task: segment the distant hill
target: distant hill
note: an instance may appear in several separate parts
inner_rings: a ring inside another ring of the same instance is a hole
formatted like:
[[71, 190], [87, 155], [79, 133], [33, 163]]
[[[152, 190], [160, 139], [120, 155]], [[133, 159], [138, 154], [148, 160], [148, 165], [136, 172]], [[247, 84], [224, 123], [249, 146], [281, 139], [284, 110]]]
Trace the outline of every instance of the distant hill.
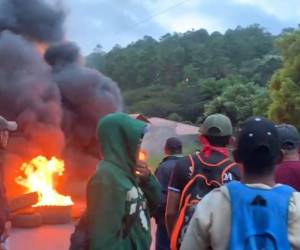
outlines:
[[[177, 121], [186, 121], [192, 123], [199, 123], [208, 113], [221, 112], [230, 116], [235, 124], [249, 115], [257, 114], [265, 115], [269, 104], [269, 97], [266, 88], [274, 72], [282, 66], [282, 58], [278, 49], [274, 46], [274, 42], [278, 37], [271, 34], [258, 24], [245, 27], [238, 27], [234, 30], [230, 29], [223, 34], [217, 31], [210, 34], [204, 29], [182, 33], [166, 34], [157, 41], [151, 37], [147, 36], [123, 48], [117, 45], [110, 51], [106, 53], [101, 50], [101, 46], [97, 46], [94, 51], [86, 59], [88, 65], [104, 73], [118, 83], [123, 92], [126, 111], [133, 113], [141, 113], [150, 117], [153, 116], [162, 117]], [[283, 34], [291, 30], [286, 28]]]

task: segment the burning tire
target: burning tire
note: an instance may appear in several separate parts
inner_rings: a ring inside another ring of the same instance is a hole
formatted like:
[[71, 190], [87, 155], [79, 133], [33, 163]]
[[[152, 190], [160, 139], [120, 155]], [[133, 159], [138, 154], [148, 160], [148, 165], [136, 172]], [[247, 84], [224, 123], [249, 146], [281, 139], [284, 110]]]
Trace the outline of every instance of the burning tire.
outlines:
[[32, 192], [30, 193], [24, 194], [17, 197], [13, 199], [9, 202], [9, 206], [10, 212], [17, 212], [20, 210], [30, 207], [38, 202], [39, 196], [37, 192]]
[[13, 227], [22, 228], [31, 228], [38, 227], [42, 225], [42, 218], [41, 214], [34, 212], [30, 213], [25, 213], [17, 214], [12, 216], [12, 225]]
[[41, 214], [43, 224], [66, 224], [71, 222], [71, 210], [72, 206], [41, 206], [35, 208], [35, 211]]

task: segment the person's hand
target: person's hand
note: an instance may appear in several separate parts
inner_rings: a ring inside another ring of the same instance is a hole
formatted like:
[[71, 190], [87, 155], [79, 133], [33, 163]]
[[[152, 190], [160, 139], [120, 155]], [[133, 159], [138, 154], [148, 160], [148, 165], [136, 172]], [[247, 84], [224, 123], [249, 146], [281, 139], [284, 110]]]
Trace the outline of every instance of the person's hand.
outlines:
[[147, 163], [143, 161], [138, 161], [135, 169], [135, 175], [137, 176], [143, 181], [147, 180], [151, 173], [150, 169], [149, 168]]

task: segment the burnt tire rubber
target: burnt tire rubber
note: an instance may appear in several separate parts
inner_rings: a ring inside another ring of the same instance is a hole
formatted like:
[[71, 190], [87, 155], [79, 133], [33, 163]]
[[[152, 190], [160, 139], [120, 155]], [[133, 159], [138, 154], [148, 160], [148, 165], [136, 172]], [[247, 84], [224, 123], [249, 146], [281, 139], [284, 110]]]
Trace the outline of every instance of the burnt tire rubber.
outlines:
[[37, 203], [39, 198], [39, 194], [36, 192], [32, 192], [30, 193], [24, 194], [17, 197], [13, 199], [9, 202], [9, 206], [10, 212], [18, 212], [23, 209], [29, 208], [33, 205]]
[[72, 206], [41, 206], [39, 207], [35, 207], [35, 211], [41, 214], [43, 224], [67, 224], [71, 222], [71, 212]]
[[12, 221], [12, 226], [16, 228], [31, 228], [38, 227], [42, 225], [42, 217], [40, 213], [34, 212], [32, 213], [24, 213], [13, 215], [11, 219]]

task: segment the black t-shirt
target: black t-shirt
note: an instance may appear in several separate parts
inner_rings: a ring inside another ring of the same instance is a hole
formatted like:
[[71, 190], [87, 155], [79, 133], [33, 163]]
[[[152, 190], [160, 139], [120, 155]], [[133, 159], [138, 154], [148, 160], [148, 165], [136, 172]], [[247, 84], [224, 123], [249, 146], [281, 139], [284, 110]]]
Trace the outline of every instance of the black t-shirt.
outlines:
[[[192, 175], [191, 174], [191, 162], [190, 158], [187, 156], [182, 158], [177, 161], [170, 179], [168, 190], [176, 192], [181, 193], [186, 185], [191, 179]], [[237, 164], [235, 164], [224, 176], [224, 180], [223, 178], [224, 183], [234, 180], [240, 180], [241, 177], [240, 170]], [[226, 157], [221, 154], [222, 153], [214, 152], [214, 157], [215, 157], [217, 153], [217, 157], [222, 157], [225, 159]], [[228, 160], [228, 165], [232, 164], [235, 162]], [[201, 166], [202, 165], [196, 164], [196, 168]]]
[[164, 225], [165, 223], [165, 209], [167, 201], [168, 183], [169, 185], [170, 178], [171, 176], [177, 160], [182, 157], [172, 155], [163, 159], [159, 166], [155, 172], [155, 176], [156, 176], [161, 185], [162, 193], [160, 203], [158, 208], [154, 216], [157, 222], [157, 224], [161, 224]]

